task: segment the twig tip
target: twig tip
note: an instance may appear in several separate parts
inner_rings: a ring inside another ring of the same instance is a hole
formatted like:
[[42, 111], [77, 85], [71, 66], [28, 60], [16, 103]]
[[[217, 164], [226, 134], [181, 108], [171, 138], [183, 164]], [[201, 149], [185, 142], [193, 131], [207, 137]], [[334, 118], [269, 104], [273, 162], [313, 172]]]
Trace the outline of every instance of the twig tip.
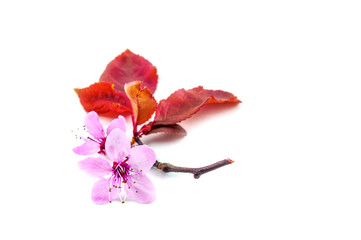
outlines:
[[228, 158], [229, 159], [225, 159], [231, 164], [232, 163], [234, 163], [234, 161]]

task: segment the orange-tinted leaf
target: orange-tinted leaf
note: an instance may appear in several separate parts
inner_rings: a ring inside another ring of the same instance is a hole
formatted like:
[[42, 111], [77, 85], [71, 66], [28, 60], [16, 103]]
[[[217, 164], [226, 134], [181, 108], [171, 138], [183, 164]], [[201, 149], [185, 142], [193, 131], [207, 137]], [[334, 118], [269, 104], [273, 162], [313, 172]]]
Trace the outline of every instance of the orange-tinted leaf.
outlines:
[[141, 82], [139, 81], [134, 81], [136, 82], [127, 83], [125, 86], [125, 90], [126, 94], [130, 100], [133, 111], [134, 116], [135, 126], [145, 123], [152, 115], [157, 107], [157, 103], [155, 99], [153, 98], [152, 94], [147, 88], [141, 89]]
[[153, 66], [149, 61], [142, 57], [133, 53], [127, 49], [127, 50], [110, 62], [101, 76], [99, 82], [106, 82], [114, 84], [115, 91], [116, 90], [124, 93], [124, 84], [135, 81], [141, 81], [142, 83], [141, 87], [144, 88], [145, 87], [149, 89], [151, 93], [155, 92], [157, 85], [158, 76], [156, 67]]
[[126, 115], [132, 113], [131, 107], [129, 101], [126, 96], [122, 93], [115, 91], [114, 86], [109, 83], [99, 82], [82, 89], [74, 89], [78, 96], [83, 107], [87, 111], [95, 111], [99, 114], [111, 116]]
[[139, 131], [146, 135], [156, 133], [164, 133], [182, 135], [184, 136], [188, 134], [187, 133], [185, 129], [178, 124], [168, 125], [154, 125], [154, 126], [150, 124], [151, 125], [147, 125], [143, 126], [141, 130]]
[[200, 86], [189, 90], [180, 89], [172, 94], [166, 99], [159, 102], [154, 119], [153, 126], [158, 125], [171, 125], [182, 121], [190, 117], [201, 109], [204, 105], [212, 103], [240, 103], [241, 101], [235, 96], [231, 93], [219, 90], [207, 90], [202, 88], [204, 87]]

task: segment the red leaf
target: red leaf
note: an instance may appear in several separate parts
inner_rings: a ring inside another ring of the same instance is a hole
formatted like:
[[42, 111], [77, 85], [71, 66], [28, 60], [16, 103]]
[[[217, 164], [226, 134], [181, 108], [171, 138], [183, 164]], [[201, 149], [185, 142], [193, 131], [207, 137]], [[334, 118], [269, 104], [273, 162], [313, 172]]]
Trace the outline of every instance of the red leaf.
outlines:
[[127, 49], [127, 50], [110, 62], [101, 76], [99, 82], [106, 82], [114, 84], [115, 91], [116, 90], [124, 93], [124, 84], [135, 81], [142, 81], [142, 88], [147, 87], [152, 94], [156, 91], [158, 76], [156, 67], [153, 66], [149, 61], [142, 57], [133, 53]]
[[130, 100], [133, 111], [134, 119], [134, 126], [136, 126], [144, 123], [151, 117], [155, 110], [157, 106], [157, 103], [150, 91], [147, 88], [141, 89], [141, 82], [139, 81], [134, 81], [136, 82], [132, 82], [125, 85], [125, 90], [126, 94]]
[[165, 133], [183, 135], [183, 136], [187, 135], [187, 133], [185, 129], [178, 124], [175, 124], [171, 125], [154, 125], [156, 126], [150, 125], [144, 125], [140, 131], [141, 132], [146, 135], [156, 133]]
[[207, 90], [202, 88], [204, 87], [200, 86], [189, 90], [182, 89], [178, 90], [172, 94], [166, 99], [159, 102], [156, 112], [154, 120], [153, 125], [171, 125], [182, 121], [190, 117], [201, 109], [204, 105], [212, 103], [240, 103], [241, 101], [235, 96], [231, 93], [219, 90]]
[[78, 96], [83, 107], [87, 111], [95, 111], [99, 114], [111, 116], [126, 115], [132, 113], [131, 107], [128, 99], [123, 93], [115, 91], [113, 85], [109, 83], [102, 82], [98, 82], [93, 84], [86, 88], [80, 89], [74, 89]]

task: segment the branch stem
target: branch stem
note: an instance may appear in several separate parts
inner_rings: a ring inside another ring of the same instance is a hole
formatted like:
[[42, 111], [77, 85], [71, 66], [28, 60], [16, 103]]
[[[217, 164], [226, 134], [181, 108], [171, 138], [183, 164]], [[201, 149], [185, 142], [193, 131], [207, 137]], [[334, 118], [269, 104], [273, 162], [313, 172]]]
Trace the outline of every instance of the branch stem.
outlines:
[[[198, 179], [201, 175], [219, 168], [229, 164], [233, 163], [234, 161], [230, 159], [225, 159], [203, 167], [196, 168], [192, 168], [175, 166], [169, 163], [163, 163], [156, 160], [156, 161], [153, 166], [162, 171], [166, 173], [171, 172], [175, 172], [192, 173], [194, 177], [194, 178]], [[143, 145], [143, 142], [137, 137], [133, 138], [138, 145]]]

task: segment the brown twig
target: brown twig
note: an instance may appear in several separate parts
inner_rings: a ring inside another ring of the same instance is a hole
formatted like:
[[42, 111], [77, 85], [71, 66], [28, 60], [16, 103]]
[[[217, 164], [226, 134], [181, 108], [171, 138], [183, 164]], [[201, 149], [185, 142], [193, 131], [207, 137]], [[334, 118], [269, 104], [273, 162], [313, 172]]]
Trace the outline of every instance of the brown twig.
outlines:
[[[163, 163], [156, 160], [156, 161], [153, 166], [162, 171], [166, 173], [171, 172], [177, 172], [192, 173], [194, 177], [194, 178], [198, 179], [202, 174], [209, 172], [226, 165], [233, 163], [234, 161], [230, 159], [225, 159], [223, 160], [222, 160], [207, 166], [196, 168], [181, 167], [175, 166], [169, 163]], [[138, 145], [143, 145], [143, 142], [137, 137], [133, 138]]]

